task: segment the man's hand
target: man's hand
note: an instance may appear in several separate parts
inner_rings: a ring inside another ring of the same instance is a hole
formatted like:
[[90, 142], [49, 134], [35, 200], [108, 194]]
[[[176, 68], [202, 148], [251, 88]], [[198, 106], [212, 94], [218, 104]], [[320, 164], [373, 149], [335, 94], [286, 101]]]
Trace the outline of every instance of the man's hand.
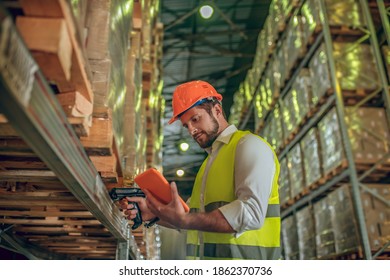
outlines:
[[155, 216], [159, 217], [163, 221], [164, 221], [174, 227], [179, 228], [185, 228], [185, 225], [187, 213], [185, 211], [182, 204], [181, 204], [179, 195], [177, 189], [176, 183], [172, 181], [170, 185], [171, 189], [171, 195], [172, 199], [170, 203], [166, 204], [162, 203], [158, 200], [148, 191], [144, 190], [146, 197], [146, 203], [147, 207], [151, 212]]
[[145, 198], [139, 197], [125, 197], [127, 198], [120, 201], [120, 205], [128, 219], [131, 220], [135, 218], [138, 211], [138, 210], [134, 208], [133, 202], [137, 203], [139, 208], [141, 212], [142, 220], [144, 221], [148, 221], [153, 219], [156, 217], [148, 208], [146, 204]]

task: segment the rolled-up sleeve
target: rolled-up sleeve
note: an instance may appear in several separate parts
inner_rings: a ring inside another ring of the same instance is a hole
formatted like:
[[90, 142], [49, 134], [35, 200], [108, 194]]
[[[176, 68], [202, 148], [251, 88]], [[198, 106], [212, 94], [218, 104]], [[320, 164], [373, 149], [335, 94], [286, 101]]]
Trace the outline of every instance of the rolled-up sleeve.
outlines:
[[274, 154], [269, 146], [263, 141], [256, 136], [249, 134], [241, 139], [237, 146], [235, 156], [235, 193], [237, 199], [219, 209], [222, 213], [228, 222], [235, 231], [237, 236], [248, 230], [253, 230], [261, 228], [265, 220], [268, 204], [268, 200], [272, 189], [276, 168], [274, 158]]

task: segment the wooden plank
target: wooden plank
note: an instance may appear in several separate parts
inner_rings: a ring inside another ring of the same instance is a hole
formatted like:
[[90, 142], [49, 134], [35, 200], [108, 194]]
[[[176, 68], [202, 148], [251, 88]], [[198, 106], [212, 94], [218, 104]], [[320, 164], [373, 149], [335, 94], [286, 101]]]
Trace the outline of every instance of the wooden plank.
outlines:
[[88, 137], [90, 132], [90, 122], [88, 117], [68, 117], [68, 120], [69, 122], [72, 126], [76, 134], [80, 137]]
[[78, 237], [66, 235], [62, 236], [52, 236], [50, 240], [47, 239], [47, 235], [32, 235], [26, 234], [25, 237], [31, 242], [37, 242], [37, 243], [54, 241], [57, 242], [87, 242], [85, 243], [92, 242], [113, 242], [116, 244], [117, 240], [113, 237], [106, 237], [92, 236]]
[[27, 144], [21, 139], [0, 139], [0, 155], [9, 156], [34, 156], [35, 154]]
[[0, 181], [19, 182], [60, 182], [59, 180], [54, 173], [55, 172], [50, 171], [34, 170], [9, 170], [5, 171], [4, 170], [0, 171]]
[[[23, 0], [21, 3], [25, 15], [32, 16], [61, 18], [65, 19], [65, 21], [67, 28], [70, 42], [72, 47], [71, 66], [70, 70], [71, 74], [69, 83], [62, 83], [57, 85], [61, 92], [79, 91], [87, 100], [93, 103], [93, 94], [90, 79], [91, 74], [89, 72], [84, 54], [80, 43], [77, 38], [77, 30], [74, 21], [72, 12], [67, 1], [65, 0]], [[47, 8], [41, 9], [44, 4]], [[51, 2], [49, 4], [45, 2]]]
[[63, 225], [76, 226], [92, 226], [101, 225], [101, 223], [97, 220], [73, 220], [75, 221], [67, 220], [57, 220], [35, 219], [16, 219], [4, 218], [0, 218], [0, 222], [5, 224], [26, 225], [36, 225], [51, 226], [55, 226], [55, 225], [59, 226]]
[[90, 240], [78, 241], [78, 240], [74, 238], [71, 240], [62, 241], [60, 240], [56, 240], [53, 238], [49, 239], [45, 239], [40, 241], [34, 242], [42, 246], [53, 246], [70, 247], [85, 246], [85, 245], [93, 247], [107, 248], [113, 247], [114, 249], [117, 245], [116, 242], [110, 242], [98, 241]]
[[110, 235], [109, 231], [105, 228], [83, 228], [61, 227], [47, 227], [41, 226], [43, 227], [33, 226], [29, 227], [25, 226], [16, 226], [12, 229], [16, 232], [45, 233], [51, 234], [70, 233], [82, 233]]
[[86, 99], [83, 95], [76, 91], [72, 92], [62, 93], [56, 95], [65, 113], [68, 117], [87, 117], [92, 115], [93, 107], [92, 103]]
[[4, 210], [0, 209], [0, 216], [17, 217], [63, 217], [84, 218], [89, 218], [93, 217], [92, 213], [91, 213], [87, 211], [36, 211], [32, 210], [28, 211], [14, 210]]
[[93, 118], [89, 136], [80, 138], [82, 144], [86, 150], [89, 155], [98, 156], [96, 155], [105, 156], [112, 155], [113, 139], [113, 134], [112, 119]]
[[0, 136], [1, 138], [5, 138], [12, 137], [10, 138], [18, 137], [18, 136], [17, 132], [13, 129], [12, 125], [9, 123], [7, 119], [4, 115], [0, 114]]
[[40, 160], [39, 158], [27, 157], [10, 157], [2, 156], [0, 163], [0, 170], [1, 168], [8, 169], [28, 169], [41, 170], [48, 169], [45, 163], [41, 161]]
[[63, 13], [62, 12], [61, 7], [57, 1], [49, 0], [19, 0], [20, 3], [23, 9], [24, 14], [32, 16], [43, 17], [48, 17], [46, 16], [55, 17], [63, 17]]
[[21, 208], [26, 208], [40, 206], [44, 207], [47, 206], [69, 207], [71, 208], [69, 209], [79, 209], [76, 207], [80, 207], [80, 203], [78, 201], [74, 201], [52, 200], [36, 200], [30, 201], [23, 203], [23, 200], [18, 200], [0, 199], [0, 207], [4, 207]]
[[34, 58], [40, 67], [45, 76], [48, 80], [59, 84], [66, 83], [70, 80], [71, 72], [70, 74], [72, 59], [72, 48], [66, 25], [65, 20], [56, 18], [17, 17], [16, 24], [27, 46], [32, 52]]
[[116, 172], [117, 164], [117, 159], [115, 155], [113, 154], [114, 155], [106, 156], [90, 156], [90, 158], [95, 167], [98, 172]]

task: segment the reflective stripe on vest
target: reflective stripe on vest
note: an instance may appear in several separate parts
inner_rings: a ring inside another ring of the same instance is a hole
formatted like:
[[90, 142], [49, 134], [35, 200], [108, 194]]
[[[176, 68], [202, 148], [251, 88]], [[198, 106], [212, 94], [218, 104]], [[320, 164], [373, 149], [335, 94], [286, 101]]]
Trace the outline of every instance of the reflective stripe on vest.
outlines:
[[[263, 226], [260, 229], [247, 231], [237, 237], [232, 234], [205, 232], [201, 232], [204, 245], [204, 258], [209, 259], [280, 259], [280, 210], [278, 189], [279, 164], [274, 153], [275, 165], [276, 169], [271, 192], [268, 202], [269, 204]], [[205, 211], [210, 212], [236, 199], [234, 195], [234, 166], [236, 146], [241, 138], [251, 132], [236, 131], [232, 136], [228, 144], [222, 146], [210, 168], [206, 182], [204, 197]], [[198, 212], [200, 208], [200, 193], [202, 186], [202, 179], [208, 158], [206, 158], [197, 175], [190, 201], [190, 207], [192, 212]], [[199, 238], [198, 231], [189, 230], [187, 233], [187, 258], [199, 258]]]

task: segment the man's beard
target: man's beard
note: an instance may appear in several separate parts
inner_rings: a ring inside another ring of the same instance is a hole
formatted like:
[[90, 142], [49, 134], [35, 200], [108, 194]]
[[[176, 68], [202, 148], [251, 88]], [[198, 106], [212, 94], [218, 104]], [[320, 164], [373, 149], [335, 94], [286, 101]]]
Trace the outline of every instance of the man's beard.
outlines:
[[212, 145], [218, 136], [219, 135], [218, 130], [219, 132], [219, 125], [216, 119], [213, 115], [211, 115], [212, 121], [212, 126], [211, 130], [207, 131], [201, 131], [203, 132], [201, 133], [206, 135], [206, 141], [201, 143], [196, 140], [195, 140], [199, 145], [200, 147], [204, 149], [212, 146]]

